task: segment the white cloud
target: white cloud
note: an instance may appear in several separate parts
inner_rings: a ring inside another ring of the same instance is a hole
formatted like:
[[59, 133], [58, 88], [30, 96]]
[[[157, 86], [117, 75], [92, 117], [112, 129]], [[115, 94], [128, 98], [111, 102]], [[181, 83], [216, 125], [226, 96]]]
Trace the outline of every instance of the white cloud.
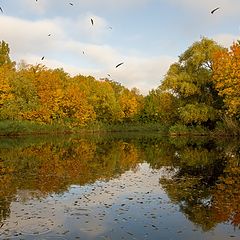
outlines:
[[[74, 29], [75, 34], [80, 37], [84, 36], [84, 37], [93, 42], [99, 42], [106, 36], [111, 32], [109, 28], [109, 23], [103, 18], [96, 15], [92, 13], [87, 13], [82, 16], [77, 18], [76, 20], [71, 22], [71, 28]], [[91, 19], [93, 20], [93, 24], [92, 26]]]
[[232, 42], [237, 42], [235, 41], [240, 40], [240, 35], [238, 36], [230, 34], [217, 34], [219, 35], [215, 35], [211, 38], [214, 40], [222, 46], [225, 47], [229, 47], [234, 43]]
[[[102, 8], [110, 10], [117, 10], [135, 7], [139, 7], [144, 5], [154, 0], [130, 0], [132, 1], [126, 0], [83, 0], [79, 1], [75, 0], [64, 1], [54, 0], [40, 0], [36, 2], [37, 1], [31, 0], [19, 0], [22, 2], [22, 6], [27, 9], [25, 10], [32, 11], [33, 11], [39, 14], [42, 14], [52, 10], [63, 10], [67, 11], [70, 10], [74, 11], [77, 9], [97, 9]], [[73, 3], [72, 7], [69, 3]]]
[[4, 16], [0, 16], [0, 20], [1, 38], [9, 43], [12, 51], [16, 54], [20, 53], [23, 54], [27, 52], [35, 51], [36, 52], [40, 52], [46, 50], [50, 50], [54, 43], [53, 42], [51, 37], [48, 37], [49, 32], [50, 33], [61, 39], [64, 37], [64, 30], [53, 21], [49, 20], [45, 20], [37, 21], [33, 22], [12, 17]]
[[[172, 57], [168, 56], [150, 57], [150, 58], [141, 56], [137, 57], [130, 55], [126, 56], [126, 55], [121, 54], [121, 52], [107, 45], [82, 44], [82, 43], [72, 41], [65, 44], [65, 47], [74, 54], [80, 55], [84, 49], [87, 58], [96, 64], [98, 68], [94, 70], [92, 74], [98, 78], [108, 77], [108, 73], [113, 80], [117, 81], [130, 88], [136, 87], [140, 89], [142, 93], [147, 94], [149, 90], [156, 87], [160, 85], [161, 80], [166, 73], [169, 67], [173, 62], [177, 61], [177, 58]], [[114, 68], [119, 62], [124, 62], [124, 64], [118, 68]]]
[[132, 1], [126, 0], [120, 0], [122, 1], [116, 0], [100, 0], [102, 1], [96, 0], [82, 0], [81, 4], [89, 6], [96, 6], [114, 8], [127, 7], [138, 6], [144, 4], [145, 4], [152, 1], [153, 0], [130, 0]]
[[48, 7], [48, 5], [49, 1], [44, 0], [36, 1], [38, 2], [31, 0], [22, 0], [22, 7], [26, 9], [28, 11], [34, 12], [33, 11], [36, 13], [41, 14], [45, 13], [45, 12]]
[[[0, 26], [2, 33], [2, 38], [9, 43], [11, 51], [12, 58], [18, 62], [22, 59], [31, 64], [41, 63], [51, 68], [63, 68], [67, 73], [74, 74], [92, 75], [98, 78], [107, 77], [107, 74], [110, 74], [113, 80], [117, 81], [130, 88], [135, 87], [139, 88], [141, 92], [146, 94], [149, 90], [158, 86], [163, 76], [166, 72], [169, 66], [175, 59], [167, 56], [146, 58], [142, 56], [141, 53], [137, 52], [138, 57], [135, 55], [123, 55], [120, 50], [105, 44], [95, 44], [86, 42], [82, 42], [76, 39], [69, 38], [67, 33], [70, 22], [63, 18], [59, 18], [51, 20], [31, 21], [24, 20], [12, 17], [0, 16]], [[107, 26], [106, 21], [94, 15], [94, 18], [101, 29]], [[86, 22], [90, 15], [84, 18], [75, 24], [85, 26]], [[123, 61], [124, 63], [120, 68], [114, 68], [118, 63]], [[41, 61], [42, 56], [46, 57]], [[50, 37], [47, 34], [52, 33]]]
[[149, 90], [150, 90], [159, 86], [170, 65], [178, 59], [168, 56], [164, 56], [148, 58], [142, 57], [126, 56], [128, 57], [123, 58], [124, 64], [119, 67], [116, 70], [115, 65], [107, 69], [109, 73], [113, 79], [120, 82], [124, 85], [130, 88], [137, 87], [143, 94], [147, 94]]

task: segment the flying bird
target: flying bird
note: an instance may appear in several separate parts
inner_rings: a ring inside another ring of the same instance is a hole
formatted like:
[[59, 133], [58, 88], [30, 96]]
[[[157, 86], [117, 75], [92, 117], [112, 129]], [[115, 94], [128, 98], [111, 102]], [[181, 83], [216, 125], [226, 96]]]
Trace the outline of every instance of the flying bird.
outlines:
[[43, 60], [44, 60], [44, 56], [40, 59]]
[[211, 11], [211, 15], [212, 14], [219, 9], [221, 8], [219, 7], [216, 8]]
[[51, 34], [48, 34], [48, 36], [51, 36]]
[[73, 3], [68, 3], [72, 6], [73, 6]]
[[94, 25], [94, 22], [92, 18], [91, 19], [91, 24]]
[[122, 62], [118, 64], [117, 63], [116, 68], [123, 64], [125, 62]]
[[0, 10], [3, 14], [3, 10], [0, 6]]

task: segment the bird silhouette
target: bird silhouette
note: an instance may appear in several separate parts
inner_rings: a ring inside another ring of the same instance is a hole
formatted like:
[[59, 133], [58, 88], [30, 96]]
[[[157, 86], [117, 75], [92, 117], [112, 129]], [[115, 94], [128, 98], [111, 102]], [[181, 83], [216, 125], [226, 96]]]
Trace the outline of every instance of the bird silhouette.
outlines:
[[73, 3], [68, 3], [72, 6], [73, 6]]
[[0, 6], [0, 10], [3, 14], [3, 10]]
[[221, 8], [219, 7], [216, 8], [211, 11], [211, 15], [212, 14], [219, 9]]
[[44, 60], [44, 56], [40, 59], [43, 60]]
[[51, 34], [48, 34], [48, 36], [51, 36]]
[[117, 68], [125, 62], [120, 62], [122, 63], [117, 64], [116, 67]]
[[94, 22], [92, 18], [91, 19], [91, 24], [94, 25]]

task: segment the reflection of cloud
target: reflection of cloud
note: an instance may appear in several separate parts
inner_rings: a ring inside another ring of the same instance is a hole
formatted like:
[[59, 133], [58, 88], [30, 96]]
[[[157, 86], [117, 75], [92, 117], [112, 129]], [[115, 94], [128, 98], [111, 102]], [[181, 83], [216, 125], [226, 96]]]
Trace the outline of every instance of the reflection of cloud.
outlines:
[[[63, 236], [69, 239], [68, 233], [72, 235], [76, 234], [84, 239], [96, 239], [96, 237], [100, 237], [109, 232], [116, 226], [115, 218], [119, 219], [119, 224], [123, 226], [126, 221], [121, 221], [122, 217], [124, 220], [128, 216], [133, 216], [140, 219], [137, 220], [142, 223], [142, 217], [144, 212], [144, 208], [139, 209], [140, 216], [136, 215], [135, 204], [137, 205], [137, 199], [141, 199], [143, 206], [148, 203], [148, 208], [152, 208], [157, 207], [157, 202], [153, 201], [149, 204], [149, 197], [164, 195], [163, 191], [159, 185], [159, 178], [163, 171], [161, 170], [151, 170], [149, 164], [145, 163], [140, 165], [133, 171], [128, 171], [124, 173], [119, 177], [106, 182], [95, 182], [94, 184], [82, 186], [75, 185], [69, 186], [69, 191], [62, 194], [53, 194], [45, 199], [39, 191], [29, 190], [19, 190], [15, 198], [19, 201], [13, 201], [11, 205], [11, 214], [8, 219], [2, 230], [8, 229], [6, 236], [15, 234], [21, 232], [24, 239], [24, 234], [31, 236], [45, 234], [45, 237], [51, 239], [50, 236]], [[147, 193], [146, 197], [143, 193]]]

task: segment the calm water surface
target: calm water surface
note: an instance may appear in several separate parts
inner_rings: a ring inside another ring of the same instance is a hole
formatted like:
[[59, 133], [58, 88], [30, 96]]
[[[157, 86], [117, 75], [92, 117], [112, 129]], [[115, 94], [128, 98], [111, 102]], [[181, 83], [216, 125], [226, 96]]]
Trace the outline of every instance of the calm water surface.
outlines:
[[0, 239], [100, 239], [185, 239], [212, 239], [210, 240], [240, 239], [240, 145], [238, 140], [211, 140], [203, 138], [194, 139], [182, 138], [166, 138], [156, 135], [146, 135], [137, 134], [122, 136], [118, 135], [108, 136], [80, 136], [21, 138], [0, 138]]

